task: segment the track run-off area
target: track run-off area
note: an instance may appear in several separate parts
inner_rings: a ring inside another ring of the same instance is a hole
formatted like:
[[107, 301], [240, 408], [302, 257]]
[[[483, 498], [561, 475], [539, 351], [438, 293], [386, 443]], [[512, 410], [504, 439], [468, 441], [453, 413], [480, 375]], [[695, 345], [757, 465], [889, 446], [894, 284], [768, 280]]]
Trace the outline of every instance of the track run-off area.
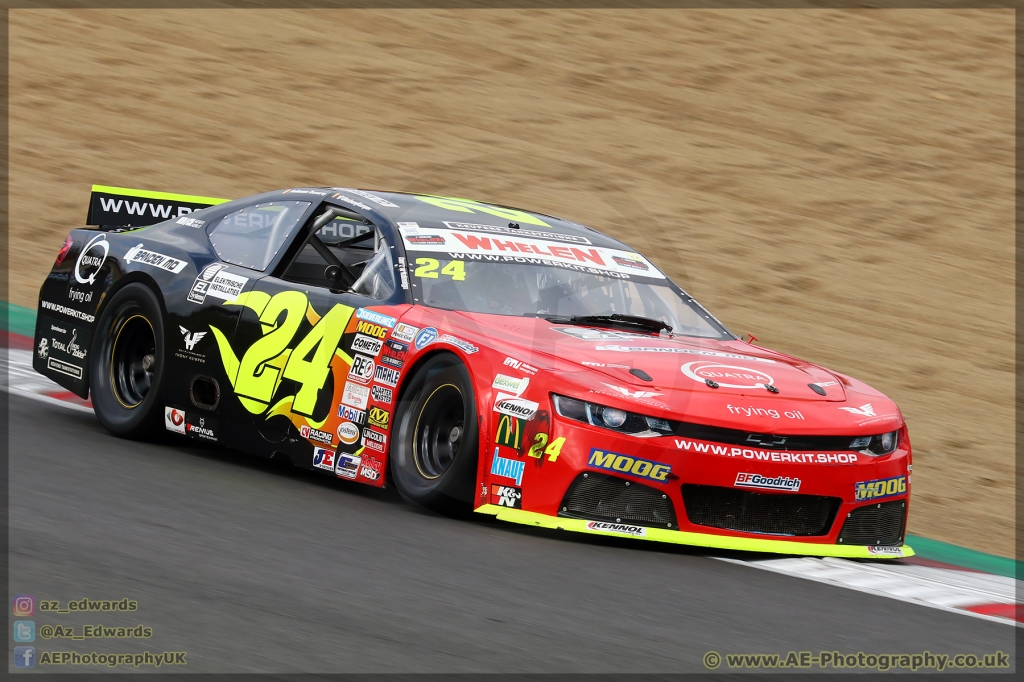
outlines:
[[[880, 562], [738, 554], [521, 527], [485, 518], [458, 520], [423, 513], [404, 503], [393, 489], [376, 490], [227, 450], [172, 438], [146, 444], [114, 438], [100, 426], [86, 403], [32, 371], [30, 340], [10, 334], [5, 369], [9, 405], [10, 593], [64, 604], [82, 598], [138, 602], [131, 613], [35, 613], [35, 625], [151, 627], [149, 638], [73, 640], [35, 638], [36, 661], [45, 652], [113, 653], [184, 652], [187, 672], [701, 672], [719, 655], [718, 672], [741, 666], [733, 654], [779, 655], [780, 666], [790, 653], [864, 655], [992, 655], [999, 651], [1014, 657], [1015, 579], [918, 558]], [[36, 666], [50, 672], [68, 670], [67, 664]]]

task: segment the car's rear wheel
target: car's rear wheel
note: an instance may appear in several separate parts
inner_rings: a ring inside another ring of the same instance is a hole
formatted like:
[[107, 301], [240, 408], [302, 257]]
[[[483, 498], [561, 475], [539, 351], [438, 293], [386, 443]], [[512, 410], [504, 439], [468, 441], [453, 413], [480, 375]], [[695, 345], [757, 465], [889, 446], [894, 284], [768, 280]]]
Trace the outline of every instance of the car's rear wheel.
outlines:
[[477, 408], [471, 381], [467, 370], [455, 356], [447, 353], [432, 358], [411, 378], [398, 407], [397, 427], [391, 451], [392, 478], [401, 495], [408, 501], [436, 512], [452, 515], [461, 515], [472, 510], [478, 452]]
[[97, 328], [90, 361], [90, 386], [92, 403], [99, 422], [116, 436], [138, 438], [153, 435], [160, 427], [162, 408], [160, 398], [165, 362], [163, 319], [159, 301], [151, 289], [141, 283], [132, 283], [119, 290], [112, 298], [101, 315]]

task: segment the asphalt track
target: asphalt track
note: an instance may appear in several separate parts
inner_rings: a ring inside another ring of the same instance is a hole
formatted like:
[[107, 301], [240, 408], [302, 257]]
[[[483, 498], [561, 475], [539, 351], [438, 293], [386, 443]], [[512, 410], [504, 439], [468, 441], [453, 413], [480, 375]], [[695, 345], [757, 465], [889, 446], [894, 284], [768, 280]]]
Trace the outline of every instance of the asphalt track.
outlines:
[[[160, 672], [701, 672], [704, 653], [779, 653], [838, 649], [846, 653], [1013, 653], [1016, 628], [709, 558], [704, 551], [517, 527], [486, 519], [459, 521], [422, 513], [403, 503], [392, 489], [380, 491], [218, 448], [186, 442], [136, 443], [111, 437], [91, 415], [10, 395], [10, 592], [53, 600], [130, 598], [138, 601], [136, 613], [36, 614], [36, 624], [152, 626], [150, 640], [36, 640], [37, 658], [44, 651], [123, 653], [185, 651], [188, 666]], [[36, 667], [35, 671], [72, 672], [68, 668]]]

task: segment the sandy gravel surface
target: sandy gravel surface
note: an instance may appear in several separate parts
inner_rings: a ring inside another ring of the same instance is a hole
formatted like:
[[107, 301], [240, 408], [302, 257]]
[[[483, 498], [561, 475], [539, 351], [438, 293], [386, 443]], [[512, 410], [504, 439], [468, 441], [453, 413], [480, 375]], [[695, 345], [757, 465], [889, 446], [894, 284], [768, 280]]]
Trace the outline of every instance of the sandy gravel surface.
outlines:
[[15, 10], [10, 13], [11, 104], [11, 299], [29, 307], [68, 229], [84, 221], [90, 184], [99, 183], [233, 198], [277, 187], [331, 184], [447, 193], [555, 213], [613, 233], [646, 253], [736, 332], [753, 333], [766, 345], [862, 378], [896, 399], [908, 419], [915, 448], [911, 532], [1003, 555], [1013, 554], [1014, 210], [1014, 40], [1012, 11], [826, 10]]

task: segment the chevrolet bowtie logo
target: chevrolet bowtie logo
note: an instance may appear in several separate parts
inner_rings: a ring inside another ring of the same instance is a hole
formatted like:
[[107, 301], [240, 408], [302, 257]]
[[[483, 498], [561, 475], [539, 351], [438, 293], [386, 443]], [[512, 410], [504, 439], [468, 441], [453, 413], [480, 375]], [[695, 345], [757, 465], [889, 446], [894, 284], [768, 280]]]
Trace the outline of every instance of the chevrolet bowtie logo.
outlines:
[[763, 447], [778, 447], [783, 445], [787, 442], [787, 437], [758, 434], [749, 434], [745, 442]]

